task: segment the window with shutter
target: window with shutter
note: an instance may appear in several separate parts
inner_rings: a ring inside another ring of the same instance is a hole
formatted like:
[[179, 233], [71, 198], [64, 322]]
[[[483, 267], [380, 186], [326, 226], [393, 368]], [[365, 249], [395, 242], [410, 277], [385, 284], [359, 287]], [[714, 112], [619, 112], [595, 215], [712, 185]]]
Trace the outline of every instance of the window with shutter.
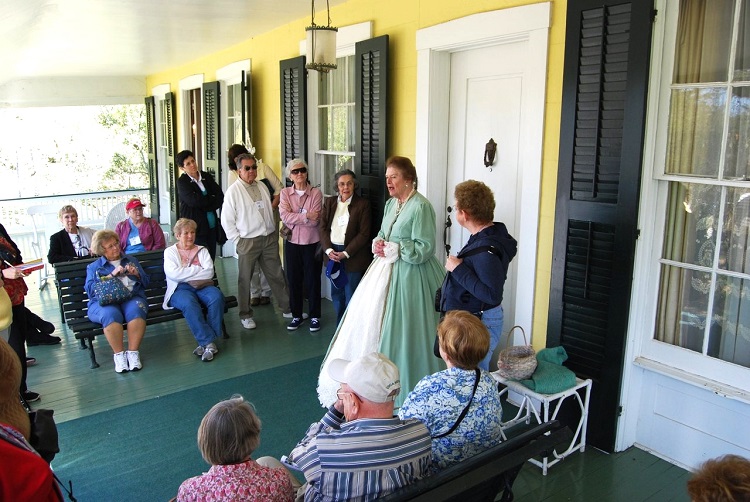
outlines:
[[282, 172], [287, 162], [295, 158], [302, 158], [307, 160], [307, 118], [306, 113], [307, 101], [305, 60], [303, 56], [280, 61], [281, 127], [281, 138]]
[[146, 113], [146, 126], [147, 156], [149, 179], [149, 197], [152, 217], [158, 220], [160, 206], [159, 205], [159, 184], [157, 154], [156, 146], [157, 144], [155, 118], [155, 100], [154, 96], [145, 97]]
[[615, 0], [583, 0], [568, 3], [555, 234], [547, 345], [562, 345], [570, 356], [566, 365], [582, 377], [594, 379], [589, 421], [600, 426], [589, 429], [589, 443], [607, 451], [613, 451], [616, 430], [637, 228], [638, 203], [652, 19], [652, 6], [647, 2], [623, 2]]
[[385, 35], [356, 43], [355, 48], [355, 73], [356, 77], [355, 92], [356, 99], [355, 106], [355, 168], [362, 196], [370, 200], [372, 211], [372, 227], [374, 234], [379, 230], [387, 195], [385, 188], [385, 164], [389, 150], [389, 140], [387, 132], [388, 88], [388, 51], [389, 37]]
[[221, 180], [220, 149], [220, 129], [219, 111], [220, 83], [216, 81], [204, 83], [202, 87], [203, 101], [203, 112], [205, 141], [204, 148], [204, 155], [202, 169], [212, 174], [215, 180]]
[[176, 181], [180, 174], [175, 162], [176, 150], [176, 140], [175, 95], [173, 92], [166, 93], [162, 102], [163, 110], [163, 126], [166, 151], [170, 204], [170, 226], [174, 225], [178, 218], [179, 210], [179, 202], [176, 187]]

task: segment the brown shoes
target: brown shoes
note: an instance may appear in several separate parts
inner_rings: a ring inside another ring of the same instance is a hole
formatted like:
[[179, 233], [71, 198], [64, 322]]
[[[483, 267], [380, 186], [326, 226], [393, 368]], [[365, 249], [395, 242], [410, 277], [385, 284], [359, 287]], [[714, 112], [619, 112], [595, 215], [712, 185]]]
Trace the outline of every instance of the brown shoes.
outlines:
[[260, 305], [265, 305], [270, 304], [271, 300], [270, 301], [270, 297], [266, 296], [261, 296], [260, 301]]
[[261, 302], [260, 298], [251, 298], [250, 305], [253, 306], [258, 306]]

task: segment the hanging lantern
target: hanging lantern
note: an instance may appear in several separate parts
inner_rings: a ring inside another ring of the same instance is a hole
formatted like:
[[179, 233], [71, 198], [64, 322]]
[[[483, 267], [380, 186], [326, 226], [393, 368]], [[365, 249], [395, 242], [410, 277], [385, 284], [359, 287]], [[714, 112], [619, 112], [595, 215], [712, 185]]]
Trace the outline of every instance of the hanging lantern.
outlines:
[[328, 26], [322, 26], [316, 25], [314, 20], [315, 10], [315, 1], [312, 0], [312, 8], [311, 25], [306, 28], [306, 68], [322, 72], [326, 72], [337, 68], [336, 55], [336, 35], [339, 28], [331, 26], [330, 13], [330, 8], [327, 0]]

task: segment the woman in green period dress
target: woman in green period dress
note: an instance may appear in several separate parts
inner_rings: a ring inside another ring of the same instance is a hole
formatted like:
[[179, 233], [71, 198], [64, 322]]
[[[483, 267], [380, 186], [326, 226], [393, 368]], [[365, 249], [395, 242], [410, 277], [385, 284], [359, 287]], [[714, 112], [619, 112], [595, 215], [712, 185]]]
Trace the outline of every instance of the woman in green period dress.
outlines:
[[442, 283], [445, 272], [435, 256], [436, 220], [434, 210], [428, 200], [416, 191], [416, 171], [409, 158], [394, 156], [387, 160], [386, 183], [391, 198], [386, 202], [381, 229], [372, 244], [374, 259], [353, 296], [330, 345], [319, 376], [318, 395], [322, 406], [328, 406], [337, 400], [336, 394], [339, 384], [328, 377], [327, 366], [329, 361], [338, 358], [352, 360], [370, 352], [382, 352], [400, 368], [402, 391], [395, 403], [399, 407], [408, 393], [422, 377], [443, 369], [443, 362], [432, 354], [432, 349], [439, 315], [434, 309], [434, 292]]

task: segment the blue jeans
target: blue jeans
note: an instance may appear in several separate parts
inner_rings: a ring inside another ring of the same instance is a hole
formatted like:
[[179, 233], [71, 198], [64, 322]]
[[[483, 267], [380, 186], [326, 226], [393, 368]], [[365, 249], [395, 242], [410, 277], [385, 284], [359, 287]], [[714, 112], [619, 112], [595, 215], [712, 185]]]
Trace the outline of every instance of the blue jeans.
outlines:
[[[364, 274], [363, 270], [358, 272], [347, 272], [348, 282], [344, 288], [339, 289], [331, 284], [331, 297], [337, 316], [337, 324], [340, 323], [347, 306], [353, 295]], [[346, 247], [342, 245], [332, 244], [333, 251], [342, 252]], [[346, 271], [346, 261], [342, 262]]]
[[485, 357], [479, 364], [479, 368], [488, 371], [493, 352], [499, 343], [502, 335], [504, 317], [504, 313], [501, 305], [486, 311], [485, 310], [482, 316], [482, 321], [490, 333], [490, 348], [488, 353]]
[[[222, 335], [222, 323], [224, 312], [224, 295], [216, 286], [210, 286], [200, 289], [196, 289], [187, 283], [180, 283], [168, 302], [169, 306], [179, 309], [183, 314], [190, 329], [199, 345], [204, 346]], [[207, 314], [203, 314], [203, 306], [207, 307]]]

